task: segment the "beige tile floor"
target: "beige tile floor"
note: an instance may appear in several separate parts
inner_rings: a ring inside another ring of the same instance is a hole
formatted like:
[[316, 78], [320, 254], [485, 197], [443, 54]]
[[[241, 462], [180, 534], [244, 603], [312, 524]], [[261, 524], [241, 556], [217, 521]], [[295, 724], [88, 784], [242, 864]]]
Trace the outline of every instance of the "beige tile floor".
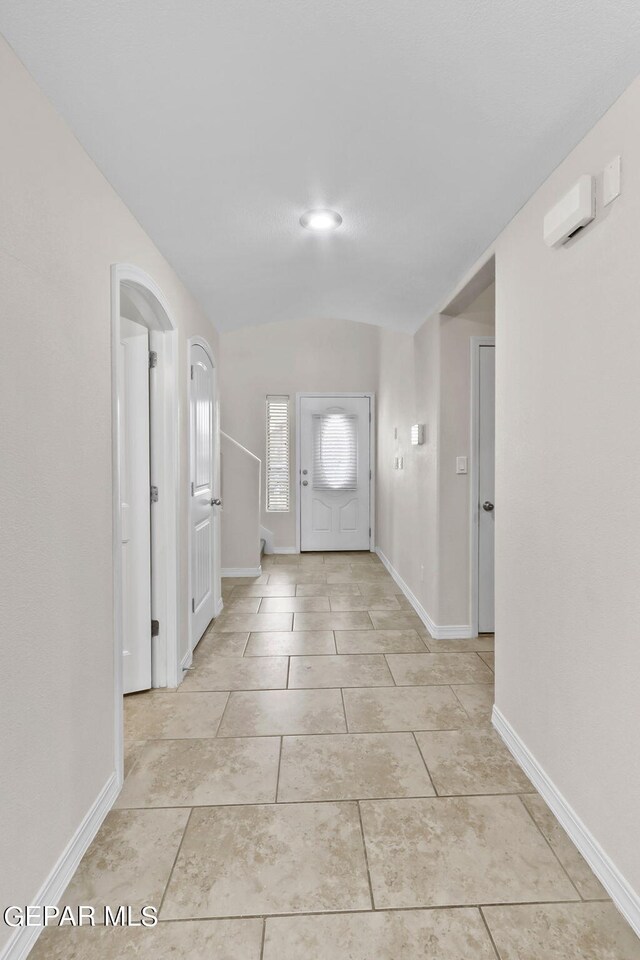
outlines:
[[492, 637], [465, 641], [433, 640], [378, 560], [368, 553], [266, 557], [261, 578], [224, 581], [225, 612], [208, 628], [180, 690], [132, 695], [125, 700], [126, 778], [122, 793], [68, 887], [63, 903], [156, 905], [162, 922], [154, 929], [69, 928], [45, 930], [32, 954], [38, 960], [377, 960], [640, 960], [640, 942], [621, 918], [598, 881], [491, 728], [494, 665]]

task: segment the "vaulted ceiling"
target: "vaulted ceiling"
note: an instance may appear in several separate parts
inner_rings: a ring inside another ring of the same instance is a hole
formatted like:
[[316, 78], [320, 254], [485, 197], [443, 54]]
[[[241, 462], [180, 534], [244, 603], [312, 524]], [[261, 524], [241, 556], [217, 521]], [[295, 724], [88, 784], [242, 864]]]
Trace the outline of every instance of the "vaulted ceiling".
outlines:
[[[429, 314], [539, 184], [640, 71], [640, 15], [637, 0], [46, 0], [1, 0], [0, 29], [87, 150], [220, 329], [284, 319], [336, 317], [412, 330]], [[300, 214], [317, 205], [339, 210], [344, 224], [331, 235], [318, 236], [300, 228]]]

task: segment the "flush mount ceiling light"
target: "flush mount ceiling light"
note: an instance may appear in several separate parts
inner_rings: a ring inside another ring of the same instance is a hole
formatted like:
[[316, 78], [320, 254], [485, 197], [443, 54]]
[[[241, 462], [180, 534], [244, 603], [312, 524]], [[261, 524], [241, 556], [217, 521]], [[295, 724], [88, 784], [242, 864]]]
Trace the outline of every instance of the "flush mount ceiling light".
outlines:
[[308, 211], [300, 217], [300, 222], [303, 227], [318, 232], [325, 232], [336, 229], [342, 222], [342, 218], [337, 212], [326, 209], [316, 209]]

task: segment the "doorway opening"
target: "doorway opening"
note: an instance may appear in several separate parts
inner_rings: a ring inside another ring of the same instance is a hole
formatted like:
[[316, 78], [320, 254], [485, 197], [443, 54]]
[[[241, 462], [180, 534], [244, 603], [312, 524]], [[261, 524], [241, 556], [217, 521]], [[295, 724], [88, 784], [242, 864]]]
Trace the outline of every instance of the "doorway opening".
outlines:
[[167, 301], [153, 280], [135, 266], [116, 264], [111, 270], [113, 523], [116, 772], [122, 782], [123, 768], [123, 694], [139, 690], [177, 685], [179, 681], [178, 503], [177, 329]]
[[472, 337], [471, 342], [471, 481], [470, 485], [471, 497], [471, 619], [472, 637], [481, 633], [495, 633], [494, 613], [495, 576], [494, 569], [495, 521], [495, 337]]

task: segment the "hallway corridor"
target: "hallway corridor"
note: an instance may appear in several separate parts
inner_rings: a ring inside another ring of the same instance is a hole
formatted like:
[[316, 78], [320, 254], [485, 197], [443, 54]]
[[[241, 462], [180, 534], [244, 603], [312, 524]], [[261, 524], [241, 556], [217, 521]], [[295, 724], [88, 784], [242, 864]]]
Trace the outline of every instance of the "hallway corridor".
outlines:
[[224, 581], [224, 613], [208, 628], [180, 690], [138, 694], [125, 700], [126, 778], [123, 791], [65, 893], [64, 904], [156, 905], [161, 921], [156, 928], [47, 929], [33, 951], [32, 960], [170, 960], [505, 960], [639, 960], [640, 943], [492, 729], [493, 639], [434, 641], [376, 556], [367, 553], [266, 557], [261, 578]]

